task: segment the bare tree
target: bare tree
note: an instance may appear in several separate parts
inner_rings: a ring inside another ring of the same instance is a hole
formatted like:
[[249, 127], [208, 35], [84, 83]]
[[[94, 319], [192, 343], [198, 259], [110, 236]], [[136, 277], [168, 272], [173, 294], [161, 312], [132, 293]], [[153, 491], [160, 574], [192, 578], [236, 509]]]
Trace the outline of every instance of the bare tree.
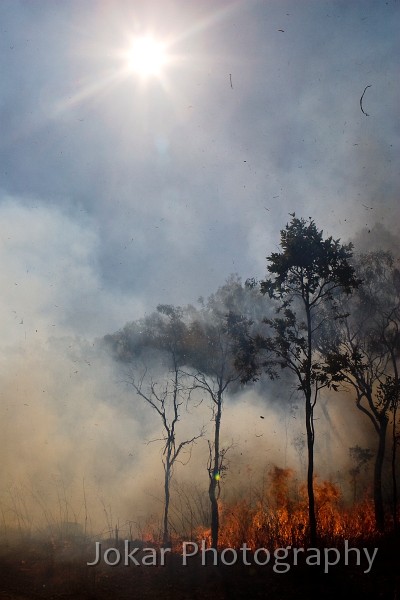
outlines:
[[179, 442], [177, 442], [176, 426], [180, 418], [180, 410], [184, 400], [183, 395], [183, 388], [181, 380], [181, 375], [176, 362], [171, 372], [172, 378], [164, 386], [160, 386], [151, 379], [145, 391], [144, 382], [147, 371], [145, 370], [142, 376], [137, 381], [132, 375], [130, 383], [138, 395], [157, 413], [161, 420], [163, 429], [163, 436], [162, 440], [164, 444], [162, 461], [164, 472], [164, 505], [163, 528], [163, 541], [164, 545], [170, 544], [169, 521], [170, 491], [170, 487], [174, 464], [175, 464], [183, 449], [190, 446], [198, 439], [204, 435], [204, 430], [201, 430], [199, 434]]
[[151, 320], [152, 328], [141, 327], [148, 347], [154, 347], [166, 356], [166, 360], [169, 366], [167, 376], [163, 378], [163, 383], [158, 384], [148, 372], [148, 368], [144, 366], [140, 375], [135, 374], [138, 368], [134, 364], [128, 377], [128, 381], [135, 391], [155, 412], [161, 420], [163, 432], [162, 442], [164, 443], [162, 457], [162, 461], [164, 472], [164, 505], [163, 528], [163, 540], [164, 546], [170, 542], [169, 520], [170, 494], [170, 487], [174, 465], [181, 455], [183, 450], [191, 447], [195, 441], [204, 435], [204, 428], [196, 435], [181, 441], [177, 439], [177, 425], [181, 418], [181, 406], [188, 401], [192, 386], [188, 380], [188, 376], [181, 369], [184, 351], [186, 327], [182, 319], [182, 309], [160, 304], [158, 311], [160, 318]]

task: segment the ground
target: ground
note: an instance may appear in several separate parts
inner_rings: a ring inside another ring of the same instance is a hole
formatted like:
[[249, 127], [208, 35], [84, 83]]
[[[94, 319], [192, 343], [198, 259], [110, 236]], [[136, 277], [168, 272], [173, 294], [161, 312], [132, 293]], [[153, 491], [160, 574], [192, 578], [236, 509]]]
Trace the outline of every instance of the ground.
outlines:
[[200, 560], [194, 559], [185, 567], [179, 554], [169, 555], [165, 566], [108, 566], [103, 564], [90, 568], [85, 563], [94, 559], [94, 546], [70, 542], [57, 545], [30, 543], [12, 547], [2, 546], [0, 558], [0, 600], [110, 600], [125, 600], [161, 598], [165, 600], [231, 600], [266, 599], [271, 600], [310, 599], [397, 600], [400, 596], [400, 573], [399, 540], [391, 536], [380, 540], [378, 553], [370, 573], [365, 574], [362, 567], [341, 564], [331, 568], [327, 575], [322, 567], [303, 565], [291, 568], [287, 573], [275, 573], [270, 565], [258, 567], [239, 564], [232, 566], [201, 566]]

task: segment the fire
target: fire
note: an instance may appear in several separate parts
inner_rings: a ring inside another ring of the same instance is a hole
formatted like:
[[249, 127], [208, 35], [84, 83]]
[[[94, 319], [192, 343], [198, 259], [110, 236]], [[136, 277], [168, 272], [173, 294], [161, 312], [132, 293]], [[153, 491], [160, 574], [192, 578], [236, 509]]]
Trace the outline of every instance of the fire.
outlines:
[[[231, 504], [220, 504], [220, 522], [219, 543], [221, 547], [238, 548], [245, 542], [250, 548], [294, 546], [306, 546], [308, 539], [308, 510], [306, 486], [298, 484], [292, 469], [284, 469], [274, 466], [269, 473], [269, 484], [266, 491], [258, 496], [255, 501], [245, 498]], [[327, 480], [319, 482], [316, 477], [314, 484], [319, 538], [329, 545], [336, 545], [345, 539], [353, 541], [371, 539], [376, 535], [373, 502], [369, 498], [351, 506], [346, 504], [337, 485]], [[196, 540], [205, 539], [207, 544], [210, 545], [210, 530], [199, 527], [196, 532]]]

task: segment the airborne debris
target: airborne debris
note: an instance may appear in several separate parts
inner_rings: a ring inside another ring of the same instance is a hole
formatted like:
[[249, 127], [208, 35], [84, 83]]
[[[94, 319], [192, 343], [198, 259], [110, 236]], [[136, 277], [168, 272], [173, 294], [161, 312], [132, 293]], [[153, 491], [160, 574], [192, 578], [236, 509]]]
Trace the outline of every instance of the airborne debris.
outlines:
[[364, 90], [361, 96], [360, 101], [360, 106], [361, 110], [366, 116], [370, 116], [369, 114], [364, 111], [362, 103], [363, 102], [363, 98], [365, 93], [368, 88], [372, 87], [371, 85], [367, 85]]

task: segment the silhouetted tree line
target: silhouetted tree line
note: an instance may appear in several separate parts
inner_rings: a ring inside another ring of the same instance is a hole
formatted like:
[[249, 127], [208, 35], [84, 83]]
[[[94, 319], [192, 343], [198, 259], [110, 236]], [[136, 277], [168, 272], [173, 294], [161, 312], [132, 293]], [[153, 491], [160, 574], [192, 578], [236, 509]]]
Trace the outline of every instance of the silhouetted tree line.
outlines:
[[[396, 528], [398, 509], [396, 470], [399, 440], [398, 421], [400, 334], [400, 274], [392, 254], [380, 251], [355, 256], [352, 244], [345, 245], [331, 237], [325, 238], [312, 219], [298, 219], [295, 214], [280, 234], [280, 250], [267, 257], [267, 278], [261, 282], [250, 278], [244, 285], [239, 278], [232, 276], [206, 301], [201, 299], [198, 306], [175, 307], [161, 304], [155, 313], [126, 325], [119, 331], [104, 338], [115, 358], [130, 366], [130, 382], [136, 395], [143, 398], [161, 419], [163, 430], [165, 483], [164, 542], [168, 540], [169, 485], [175, 460], [182, 449], [204, 435], [203, 429], [178, 442], [177, 430], [182, 404], [190, 402], [196, 390], [209, 399], [213, 423], [213, 434], [208, 442], [208, 471], [212, 545], [217, 548], [219, 524], [218, 500], [227, 449], [221, 446], [220, 439], [225, 394], [266, 377], [274, 381], [288, 371], [304, 403], [307, 449], [308, 536], [312, 545], [318, 540], [318, 525], [314, 494], [315, 408], [322, 390], [344, 391], [371, 423], [377, 439], [373, 484], [376, 528], [383, 532], [386, 520], [382, 483], [385, 454], [388, 450], [388, 431], [391, 435], [392, 518]], [[351, 448], [355, 462], [353, 477], [354, 486], [361, 467], [371, 457], [365, 449]], [[164, 371], [163, 384], [155, 384], [154, 363]]]

